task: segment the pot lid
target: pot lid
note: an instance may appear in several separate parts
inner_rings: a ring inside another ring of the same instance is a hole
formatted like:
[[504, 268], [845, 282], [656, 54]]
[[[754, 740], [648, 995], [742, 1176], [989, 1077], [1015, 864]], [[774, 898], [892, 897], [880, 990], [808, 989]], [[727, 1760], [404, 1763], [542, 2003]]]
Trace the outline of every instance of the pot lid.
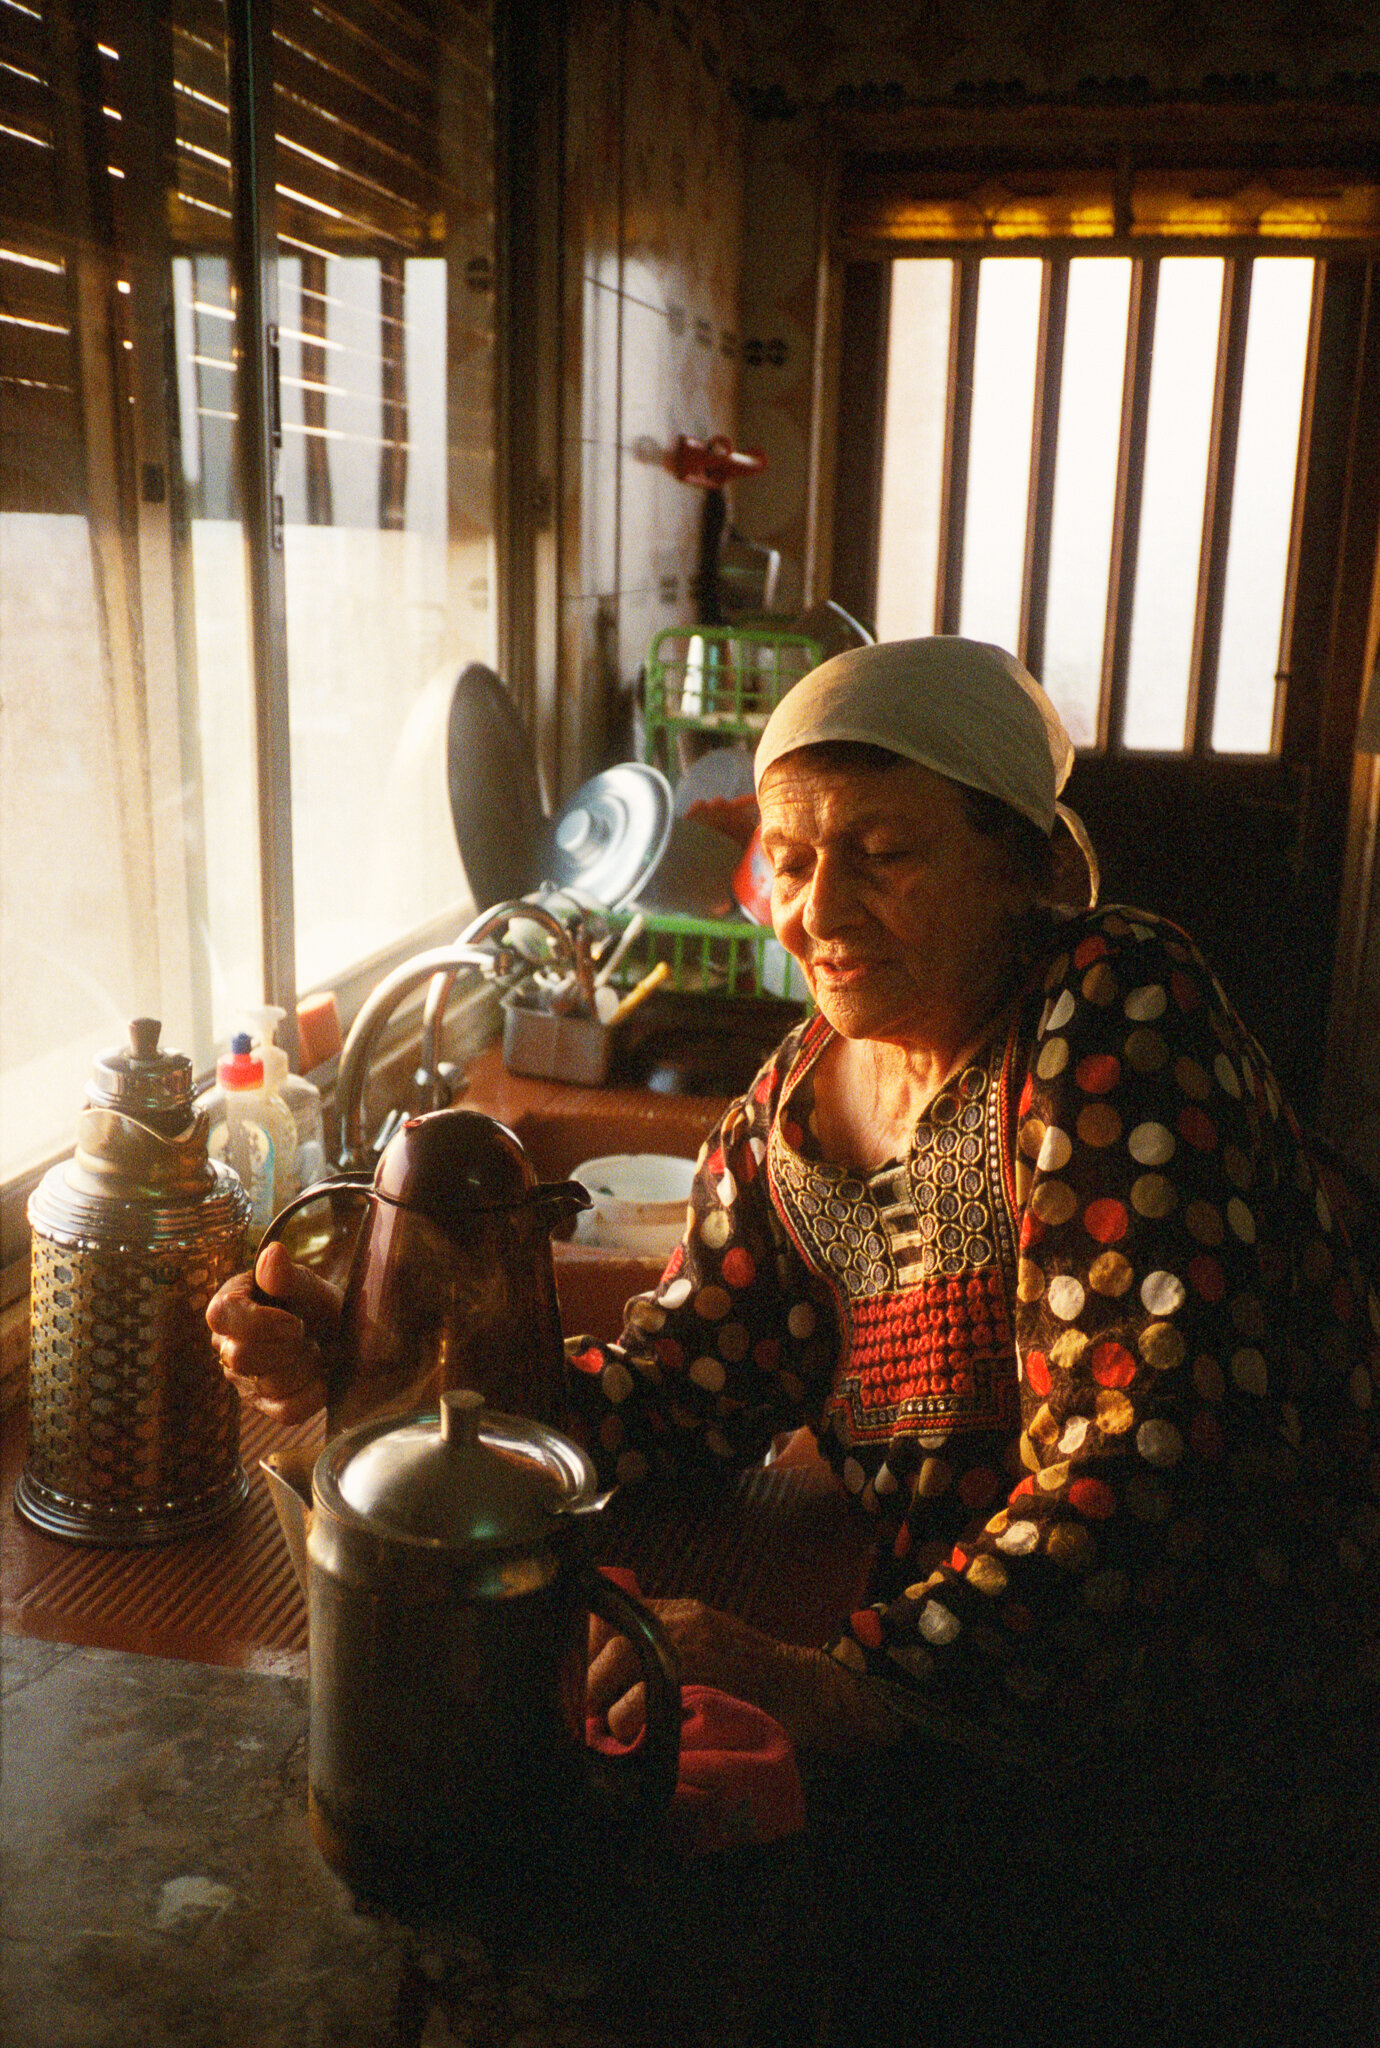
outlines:
[[451, 813], [462, 862], [477, 912], [532, 891], [541, 879], [537, 858], [547, 820], [531, 746], [513, 700], [491, 668], [472, 662], [460, 674], [452, 696], [447, 729], [447, 775]]
[[349, 1434], [325, 1454], [325, 1486], [376, 1533], [453, 1548], [523, 1545], [549, 1537], [554, 1519], [595, 1499], [595, 1468], [576, 1445], [541, 1424], [486, 1409], [478, 1391], [454, 1390], [441, 1393], [439, 1414], [414, 1415], [385, 1428], [373, 1423]]
[[610, 768], [584, 782], [546, 828], [539, 865], [544, 879], [560, 888], [575, 889], [609, 909], [631, 901], [656, 869], [670, 835], [673, 813], [672, 787], [662, 772], [649, 764], [630, 762]]

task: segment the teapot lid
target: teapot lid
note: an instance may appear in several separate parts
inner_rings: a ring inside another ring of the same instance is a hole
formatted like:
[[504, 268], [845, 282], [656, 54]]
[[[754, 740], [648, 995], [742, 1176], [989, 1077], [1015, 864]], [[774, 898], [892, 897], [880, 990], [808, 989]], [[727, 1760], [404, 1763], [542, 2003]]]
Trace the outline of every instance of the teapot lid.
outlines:
[[375, 1533], [450, 1547], [522, 1545], [549, 1536], [554, 1517], [594, 1500], [597, 1479], [592, 1464], [576, 1445], [543, 1425], [485, 1408], [482, 1395], [472, 1389], [443, 1391], [438, 1414], [412, 1415], [390, 1425], [373, 1422], [348, 1433], [326, 1452], [318, 1478], [327, 1500], [332, 1493]]
[[426, 1212], [442, 1223], [450, 1214], [466, 1214], [478, 1209], [510, 1208], [523, 1202], [537, 1185], [535, 1170], [519, 1140], [507, 1127], [483, 1113], [466, 1109], [448, 1108], [409, 1118], [385, 1148], [375, 1172], [375, 1192], [390, 1201]]

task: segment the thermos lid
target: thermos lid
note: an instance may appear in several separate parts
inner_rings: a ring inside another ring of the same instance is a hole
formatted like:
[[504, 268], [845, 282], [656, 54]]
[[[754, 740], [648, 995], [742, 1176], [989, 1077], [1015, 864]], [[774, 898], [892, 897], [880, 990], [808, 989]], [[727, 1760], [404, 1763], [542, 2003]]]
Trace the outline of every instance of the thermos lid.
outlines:
[[116, 1047], [97, 1057], [87, 1089], [87, 1101], [92, 1108], [110, 1108], [135, 1117], [174, 1113], [184, 1121], [191, 1113], [193, 1075], [191, 1059], [181, 1052], [159, 1050], [160, 1020], [141, 1017], [130, 1022], [128, 1047]]
[[377, 1535], [417, 1540], [448, 1548], [525, 1546], [550, 1536], [554, 1517], [593, 1501], [597, 1483], [593, 1466], [576, 1445], [541, 1424], [486, 1409], [478, 1391], [456, 1390], [441, 1393], [439, 1413], [408, 1417], [388, 1428], [370, 1423], [348, 1433], [326, 1452], [321, 1478], [328, 1503], [332, 1492]]

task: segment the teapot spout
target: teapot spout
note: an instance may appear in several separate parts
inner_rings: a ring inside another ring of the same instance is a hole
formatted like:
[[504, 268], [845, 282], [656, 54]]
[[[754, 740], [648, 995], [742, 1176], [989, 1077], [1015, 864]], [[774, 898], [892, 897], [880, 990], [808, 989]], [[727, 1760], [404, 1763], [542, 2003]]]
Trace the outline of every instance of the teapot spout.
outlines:
[[312, 1505], [311, 1477], [316, 1453], [300, 1446], [272, 1454], [260, 1459], [260, 1468], [269, 1484], [274, 1505], [295, 1572], [305, 1597], [308, 1591], [307, 1537], [310, 1525]]
[[556, 1183], [542, 1183], [534, 1190], [529, 1198], [534, 1214], [541, 1218], [542, 1228], [551, 1231], [593, 1206], [592, 1197], [581, 1183], [574, 1181]]

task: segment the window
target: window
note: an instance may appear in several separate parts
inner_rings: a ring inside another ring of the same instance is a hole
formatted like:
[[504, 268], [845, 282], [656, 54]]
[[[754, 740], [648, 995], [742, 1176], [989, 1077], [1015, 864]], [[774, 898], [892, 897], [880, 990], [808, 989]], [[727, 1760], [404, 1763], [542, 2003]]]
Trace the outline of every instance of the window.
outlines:
[[891, 264], [876, 612], [881, 637], [954, 630], [1019, 650], [1050, 691], [1078, 745], [1118, 750], [1268, 754], [1276, 742], [1276, 680], [1284, 622], [1316, 265], [1308, 256], [1177, 255], [903, 258]]
[[[78, 8], [69, 0], [0, 0], [0, 830], [4, 947], [0, 995], [0, 1178], [66, 1147], [93, 1057], [144, 1012], [205, 1071], [240, 1007], [333, 984], [417, 935], [459, 928], [469, 904], [447, 807], [443, 746], [450, 685], [466, 660], [495, 660], [493, 27], [488, 0], [276, 0], [255, 51], [236, 35], [251, 10], [214, 0]], [[246, 497], [246, 441], [258, 340], [245, 315], [259, 305], [276, 327], [277, 448], [271, 512]], [[256, 152], [238, 117], [251, 64], [258, 91], [271, 84], [272, 146]], [[264, 588], [279, 592], [278, 642], [266, 646], [252, 623]], [[256, 258], [252, 220], [276, 222], [277, 260]]]

